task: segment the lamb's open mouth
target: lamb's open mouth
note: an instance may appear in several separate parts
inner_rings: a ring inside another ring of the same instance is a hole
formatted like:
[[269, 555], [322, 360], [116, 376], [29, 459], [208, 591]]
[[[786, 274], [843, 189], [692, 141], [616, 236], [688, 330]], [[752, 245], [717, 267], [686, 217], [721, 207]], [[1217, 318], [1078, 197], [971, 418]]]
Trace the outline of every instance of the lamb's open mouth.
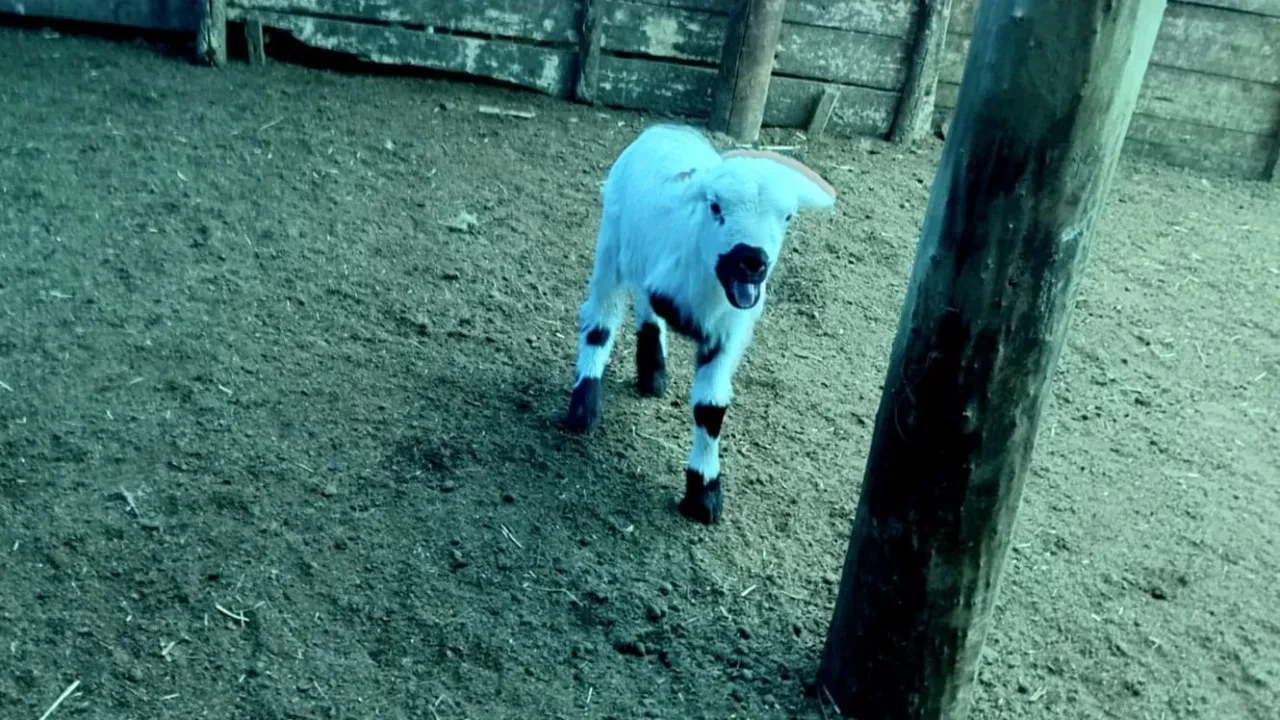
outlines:
[[748, 282], [737, 279], [732, 279], [727, 283], [723, 283], [727, 299], [736, 308], [745, 310], [754, 306], [759, 301], [761, 284]]
[[739, 243], [718, 258], [716, 269], [716, 274], [724, 290], [729, 303], [738, 309], [745, 310], [754, 307], [759, 301], [762, 291], [762, 287], [768, 273], [768, 257], [761, 248]]

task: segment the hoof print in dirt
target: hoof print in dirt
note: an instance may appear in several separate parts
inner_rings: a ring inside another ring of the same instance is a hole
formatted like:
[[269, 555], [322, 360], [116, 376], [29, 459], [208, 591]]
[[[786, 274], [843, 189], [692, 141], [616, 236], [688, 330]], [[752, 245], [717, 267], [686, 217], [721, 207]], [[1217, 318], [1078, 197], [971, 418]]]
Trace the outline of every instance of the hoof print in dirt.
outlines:
[[597, 425], [602, 414], [603, 398], [602, 380], [598, 378], [585, 378], [574, 388], [570, 401], [570, 405], [565, 421], [566, 428], [571, 432], [580, 433], [589, 432]]
[[619, 654], [628, 655], [639, 657], [644, 657], [648, 654], [648, 650], [646, 646], [643, 642], [636, 640], [625, 640], [614, 643], [614, 648]]
[[686, 492], [679, 505], [679, 512], [689, 519], [708, 525], [718, 522], [723, 512], [723, 495], [720, 477], [704, 482], [702, 474], [696, 470], [686, 469]]

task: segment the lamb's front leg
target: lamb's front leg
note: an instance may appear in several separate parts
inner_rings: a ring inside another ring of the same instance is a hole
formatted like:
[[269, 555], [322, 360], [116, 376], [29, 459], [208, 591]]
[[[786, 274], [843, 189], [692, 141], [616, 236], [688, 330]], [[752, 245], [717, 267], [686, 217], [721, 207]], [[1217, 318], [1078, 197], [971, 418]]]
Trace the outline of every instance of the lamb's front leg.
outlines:
[[724, 417], [732, 399], [732, 379], [741, 353], [718, 343], [704, 342], [699, 346], [697, 354], [697, 368], [691, 392], [694, 422], [693, 440], [686, 473], [686, 490], [679, 507], [681, 513], [691, 519], [707, 524], [715, 523], [723, 512], [723, 494], [719, 452], [719, 441]]

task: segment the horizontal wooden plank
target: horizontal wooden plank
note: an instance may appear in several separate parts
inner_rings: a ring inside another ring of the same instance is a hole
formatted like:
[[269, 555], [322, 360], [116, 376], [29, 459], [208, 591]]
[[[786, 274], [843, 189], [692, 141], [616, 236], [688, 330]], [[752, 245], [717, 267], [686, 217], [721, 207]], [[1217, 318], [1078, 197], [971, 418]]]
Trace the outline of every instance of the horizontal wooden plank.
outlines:
[[764, 123], [771, 127], [806, 128], [826, 88], [837, 88], [839, 93], [826, 133], [847, 137], [870, 135], [884, 137], [889, 131], [900, 93], [854, 86], [829, 84], [810, 80], [782, 77], [773, 77], [770, 83], [770, 95], [765, 110]]
[[[1244, 132], [1270, 133], [1280, 122], [1280, 86], [1224, 77], [1152, 64], [1148, 69], [1138, 101], [1138, 111], [1155, 116]], [[966, 36], [948, 35], [940, 76], [943, 82], [958, 84], [961, 78], [969, 41]]]
[[1262, 135], [1206, 127], [1143, 115], [1134, 115], [1125, 144], [1127, 150], [1136, 155], [1182, 167], [1248, 179], [1262, 179], [1274, 140]]
[[[655, 111], [663, 110], [676, 114], [704, 118], [709, 115], [712, 89], [716, 76], [715, 69], [637, 58], [601, 56], [598, 99], [608, 106]], [[769, 98], [765, 108], [764, 125], [774, 127], [805, 127], [825, 88], [834, 86], [841, 93], [826, 133], [846, 136], [887, 134], [898, 94], [873, 89], [823, 84], [819, 82], [776, 76], [771, 81]]]
[[1280, 17], [1266, 17], [1189, 4], [1174, 3], [1169, 5], [1161, 26], [1152, 60], [1155, 64], [1265, 83], [1280, 83]]
[[[780, 37], [774, 73], [896, 91], [903, 83], [908, 48], [905, 40], [886, 36], [784, 22]], [[727, 24], [726, 16], [709, 12], [663, 7], [634, 2], [615, 1], [607, 3], [603, 50], [719, 65]]]
[[1263, 134], [1271, 134], [1280, 123], [1280, 86], [1219, 77], [1159, 66], [1151, 66], [1147, 72], [1139, 98], [1137, 110], [1145, 114], [1230, 130]]
[[[784, 22], [878, 34], [905, 39], [910, 34], [918, 0], [789, 0], [784, 10]], [[737, 0], [638, 0], [649, 5], [726, 14]]]
[[[1166, 10], [1166, 17], [1189, 13], [1207, 13], [1211, 16], [1224, 16], [1231, 25], [1223, 31], [1245, 28], [1249, 23], [1259, 20], [1259, 16], [1280, 18], [1280, 0], [1176, 0], [1168, 3]], [[949, 25], [949, 31], [968, 35], [972, 34], [979, 0], [954, 0], [951, 19]]]
[[[1280, 17], [1267, 17], [1178, 2], [1170, 3], [1161, 26], [1151, 60], [1153, 64], [1266, 83], [1280, 83]], [[956, 24], [949, 29], [960, 37], [950, 39], [950, 43], [959, 43], [971, 33], [971, 26], [965, 27]], [[974, 0], [957, 0], [957, 6]]]
[[571, 92], [575, 53], [573, 49], [535, 46], [499, 40], [492, 40], [289, 14], [249, 11], [248, 15], [260, 19], [264, 26], [286, 31], [305, 44], [321, 49], [348, 53], [370, 62], [392, 65], [415, 66], [485, 77], [560, 97], [568, 97]]
[[953, 0], [951, 16], [948, 25], [948, 32], [966, 35], [971, 35], [973, 31], [979, 0]]
[[[1217, 128], [1180, 120], [1155, 116], [1139, 111], [1134, 114], [1126, 144], [1126, 149], [1132, 148], [1142, 156], [1197, 170], [1253, 179], [1260, 177], [1274, 142], [1273, 138], [1265, 134]], [[956, 83], [939, 83], [937, 94], [937, 114], [939, 123], [949, 116], [955, 107], [959, 88]]]
[[174, 32], [194, 32], [199, 25], [198, 5], [190, 0], [131, 0], [127, 2], [114, 2], [78, 0], [0, 0], [0, 13], [12, 14], [30, 17], [68, 20]]
[[1191, 4], [1212, 7], [1276, 17], [1280, 17], [1280, 0], [1186, 0], [1177, 4]]
[[578, 43], [578, 0], [228, 0], [229, 8], [315, 16], [333, 19], [350, 19], [441, 28], [457, 31], [553, 42]]

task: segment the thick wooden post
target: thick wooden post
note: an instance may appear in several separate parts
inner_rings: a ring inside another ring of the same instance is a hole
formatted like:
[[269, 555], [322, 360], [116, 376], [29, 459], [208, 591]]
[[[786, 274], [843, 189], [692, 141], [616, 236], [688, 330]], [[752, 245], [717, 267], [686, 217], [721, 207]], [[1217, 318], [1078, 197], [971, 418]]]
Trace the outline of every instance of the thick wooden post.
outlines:
[[595, 104], [597, 99], [599, 57], [603, 22], [606, 0], [582, 0], [580, 40], [575, 88], [575, 96], [578, 101], [587, 104]]
[[836, 603], [817, 678], [844, 715], [878, 720], [959, 720], [965, 717], [1050, 378], [1060, 352], [1076, 288], [1146, 71], [1167, 0], [982, 0], [953, 121], [940, 161], [889, 365]]
[[713, 100], [712, 110], [708, 125], [709, 130], [726, 133], [740, 142], [753, 142], [759, 137], [786, 0], [739, 0], [730, 15]]
[[227, 20], [225, 0], [200, 0], [200, 20], [197, 35], [197, 58], [201, 62], [215, 66], [225, 65], [227, 58], [226, 35]]
[[915, 141], [929, 133], [935, 108], [936, 91], [952, 5], [952, 0], [918, 0], [913, 47], [902, 92], [900, 96], [891, 135], [892, 142], [900, 143]]

